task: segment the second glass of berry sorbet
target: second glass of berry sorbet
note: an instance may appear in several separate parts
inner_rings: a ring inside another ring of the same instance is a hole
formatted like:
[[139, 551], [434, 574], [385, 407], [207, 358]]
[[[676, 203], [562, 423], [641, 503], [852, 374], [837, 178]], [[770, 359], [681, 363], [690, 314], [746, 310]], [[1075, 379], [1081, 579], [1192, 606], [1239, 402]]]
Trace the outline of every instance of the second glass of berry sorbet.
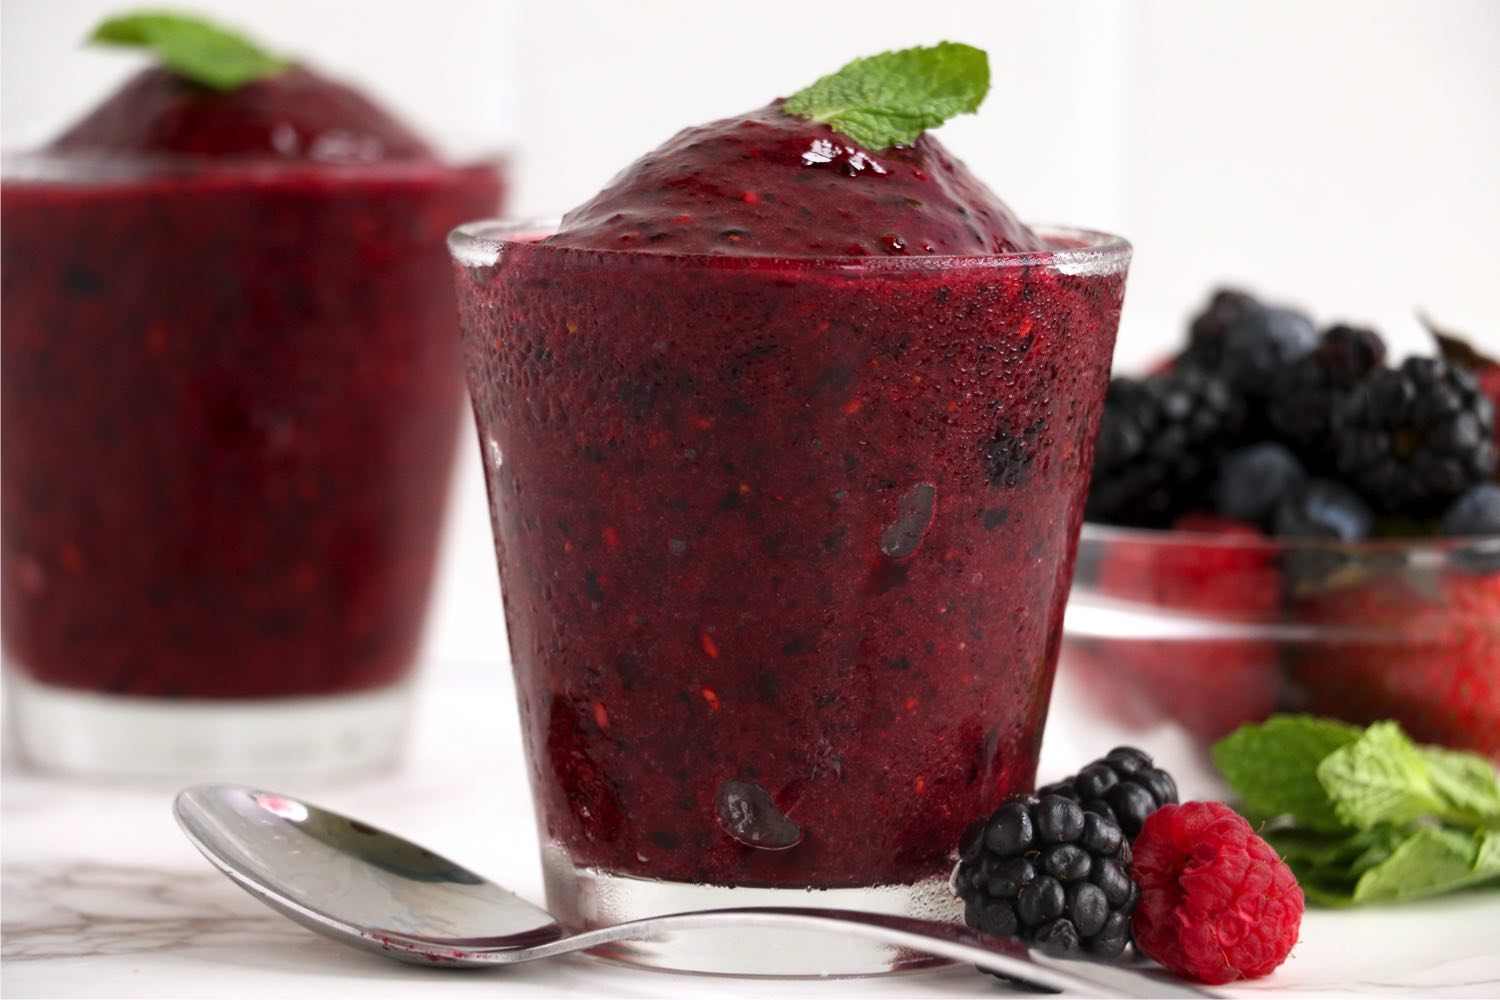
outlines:
[[[948, 873], [963, 829], [1010, 793], [1032, 787], [1130, 251], [1124, 240], [1086, 231], [1043, 231], [1054, 251], [973, 256], [788, 258], [577, 249], [539, 243], [548, 226], [477, 223], [452, 235], [467, 369], [487, 476], [509, 634], [553, 912], [578, 927], [679, 910], [744, 905], [836, 906], [939, 917], [949, 914]], [[615, 957], [657, 967], [764, 974], [877, 972], [925, 959], [848, 940], [748, 940], [743, 932], [711, 943], [708, 935], [632, 945]]]

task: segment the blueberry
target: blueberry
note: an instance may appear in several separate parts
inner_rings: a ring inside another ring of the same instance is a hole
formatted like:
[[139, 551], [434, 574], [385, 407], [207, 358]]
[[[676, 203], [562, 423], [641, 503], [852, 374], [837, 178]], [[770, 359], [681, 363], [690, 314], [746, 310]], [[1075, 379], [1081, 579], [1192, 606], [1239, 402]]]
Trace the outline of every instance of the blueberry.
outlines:
[[1084, 825], [1084, 811], [1078, 803], [1062, 796], [1053, 795], [1043, 798], [1037, 807], [1036, 833], [1042, 843], [1065, 843], [1075, 841], [1082, 832]]
[[1070, 884], [1066, 890], [1069, 913], [1080, 934], [1085, 938], [1092, 937], [1102, 931], [1109, 913], [1109, 906], [1103, 890], [1090, 882]]
[[1245, 310], [1228, 328], [1224, 337], [1221, 371], [1235, 388], [1253, 394], [1264, 394], [1274, 373], [1280, 366], [1309, 352], [1316, 346], [1318, 338], [1316, 328], [1308, 316], [1296, 310], [1278, 307], [1262, 306]]
[[1442, 518], [1441, 529], [1443, 534], [1453, 536], [1478, 536], [1500, 534], [1500, 484], [1486, 483], [1474, 487], [1459, 496], [1447, 509]]
[[1348, 487], [1331, 480], [1311, 479], [1301, 488], [1283, 499], [1278, 506], [1273, 519], [1273, 532], [1280, 537], [1358, 541], [1369, 537], [1375, 528], [1375, 514], [1360, 496]]
[[990, 818], [985, 833], [985, 844], [993, 852], [1003, 857], [1019, 854], [1031, 846], [1035, 838], [1031, 815], [1023, 801], [1004, 802]]
[[1042, 859], [1043, 871], [1064, 883], [1085, 880], [1092, 869], [1092, 861], [1087, 851], [1073, 844], [1061, 844], [1050, 848], [1044, 854]]
[[1242, 448], [1228, 454], [1222, 461], [1215, 489], [1216, 510], [1221, 514], [1232, 519], [1263, 525], [1267, 524], [1282, 499], [1300, 488], [1306, 478], [1302, 465], [1288, 448], [1278, 443], [1266, 442]]
[[1015, 907], [1016, 913], [1022, 922], [1031, 927], [1035, 927], [1061, 916], [1066, 904], [1066, 896], [1062, 885], [1057, 879], [1043, 875], [1021, 888]]

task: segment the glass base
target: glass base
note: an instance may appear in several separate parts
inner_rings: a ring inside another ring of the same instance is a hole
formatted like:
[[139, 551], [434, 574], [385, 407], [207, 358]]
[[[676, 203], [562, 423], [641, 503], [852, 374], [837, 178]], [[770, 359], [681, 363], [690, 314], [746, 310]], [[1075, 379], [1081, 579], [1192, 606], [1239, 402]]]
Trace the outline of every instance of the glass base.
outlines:
[[[730, 887], [642, 879], [574, 866], [561, 846], [552, 843], [542, 848], [548, 908], [568, 928], [581, 930], [674, 912], [748, 906], [812, 907], [860, 910], [951, 921], [961, 919], [962, 905], [951, 896], [946, 879], [936, 878], [915, 884], [833, 889]], [[933, 956], [837, 934], [752, 928], [716, 930], [697, 929], [648, 941], [620, 942], [589, 952], [596, 957], [633, 966], [669, 971], [749, 977], [794, 978], [867, 976], [929, 968], [951, 963]]]
[[377, 691], [334, 696], [238, 701], [163, 699], [103, 694], [42, 685], [11, 670], [6, 676], [9, 727], [15, 747], [26, 762], [42, 770], [78, 775], [189, 780], [266, 780], [333, 776], [375, 769], [393, 763], [404, 737], [411, 705], [409, 684], [402, 684]]

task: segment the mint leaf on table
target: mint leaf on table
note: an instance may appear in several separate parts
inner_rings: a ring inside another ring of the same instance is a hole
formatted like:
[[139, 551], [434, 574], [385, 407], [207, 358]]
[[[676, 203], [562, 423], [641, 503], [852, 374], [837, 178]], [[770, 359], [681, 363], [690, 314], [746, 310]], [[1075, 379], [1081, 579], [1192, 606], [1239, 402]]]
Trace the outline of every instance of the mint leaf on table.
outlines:
[[243, 36], [196, 17], [170, 13], [139, 12], [106, 19], [96, 28], [87, 41], [98, 44], [149, 49], [163, 66], [184, 78], [215, 90], [226, 91], [235, 89], [251, 81], [279, 73], [287, 67], [288, 62], [270, 54]]
[[903, 49], [856, 60], [794, 94], [783, 103], [784, 112], [827, 124], [859, 145], [878, 152], [894, 144], [910, 144], [927, 129], [937, 127], [955, 115], [975, 112], [987, 93], [991, 82], [986, 52], [960, 43], [942, 42], [934, 46]]
[[1309, 716], [1282, 715], [1238, 730], [1214, 746], [1214, 761], [1240, 798], [1241, 810], [1253, 818], [1274, 819], [1263, 835], [1294, 870], [1308, 900], [1321, 906], [1343, 906], [1400, 901], [1477, 886], [1500, 886], [1500, 778], [1490, 761], [1478, 755], [1412, 743], [1394, 722], [1380, 722], [1363, 729]]
[[1500, 777], [1488, 760], [1475, 754], [1422, 746], [1419, 750], [1426, 762], [1432, 783], [1445, 803], [1444, 816], [1451, 822], [1469, 821], [1474, 825], [1500, 826]]
[[1318, 765], [1330, 754], [1360, 739], [1361, 729], [1341, 723], [1307, 716], [1279, 715], [1261, 724], [1243, 726], [1217, 743], [1213, 749], [1213, 761], [1242, 802], [1246, 813], [1265, 820], [1290, 814], [1299, 824], [1315, 830], [1338, 831], [1346, 826], [1335, 811], [1334, 805], [1317, 774]]
[[1472, 754], [1414, 745], [1393, 721], [1372, 724], [1358, 740], [1333, 752], [1318, 765], [1317, 773], [1341, 821], [1363, 830], [1380, 823], [1404, 824], [1426, 816], [1453, 824], [1471, 827], [1500, 826], [1500, 780], [1487, 760]]
[[1482, 833], [1476, 834], [1445, 827], [1424, 827], [1417, 830], [1384, 861], [1361, 874], [1353, 892], [1353, 903], [1412, 899], [1454, 890], [1500, 878], [1500, 864], [1493, 851], [1485, 851], [1484, 846], [1493, 835]]
[[1307, 897], [1319, 905], [1342, 906], [1413, 899], [1465, 888], [1500, 879], [1500, 841], [1493, 832], [1475, 833], [1449, 827], [1401, 827], [1381, 826], [1344, 837], [1287, 830], [1269, 833], [1266, 838], [1294, 870]]
[[1387, 860], [1411, 834], [1406, 828], [1378, 827], [1367, 831], [1333, 833], [1294, 829], [1271, 830], [1265, 833], [1266, 839], [1292, 868], [1308, 897], [1321, 905], [1344, 906], [1353, 904], [1356, 884], [1362, 874]]
[[1495, 873], [1500, 873], [1500, 831], [1492, 829], [1484, 831], [1481, 835], [1476, 855], [1475, 865], [1476, 870]]
[[1340, 820], [1357, 829], [1367, 829], [1379, 823], [1406, 824], [1423, 816], [1442, 815], [1445, 805], [1432, 780], [1426, 759], [1393, 721], [1372, 724], [1356, 741], [1332, 752], [1317, 766], [1316, 773]]

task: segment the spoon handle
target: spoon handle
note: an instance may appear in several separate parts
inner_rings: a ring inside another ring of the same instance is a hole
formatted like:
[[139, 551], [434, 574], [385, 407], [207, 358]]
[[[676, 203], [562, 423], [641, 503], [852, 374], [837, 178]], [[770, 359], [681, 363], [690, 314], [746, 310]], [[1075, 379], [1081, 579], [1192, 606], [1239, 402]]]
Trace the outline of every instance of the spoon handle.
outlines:
[[1086, 960], [1061, 959], [1033, 951], [1017, 940], [981, 934], [965, 926], [896, 915], [815, 908], [733, 908], [662, 915], [616, 924], [526, 949], [524, 957], [512, 953], [509, 957], [522, 960], [540, 959], [620, 941], [649, 939], [680, 930], [747, 927], [836, 932], [975, 965], [1015, 981], [1019, 985], [1047, 992], [1065, 991], [1128, 997], [1216, 997], [1215, 993], [1165, 977], [1158, 978], [1125, 966]]

